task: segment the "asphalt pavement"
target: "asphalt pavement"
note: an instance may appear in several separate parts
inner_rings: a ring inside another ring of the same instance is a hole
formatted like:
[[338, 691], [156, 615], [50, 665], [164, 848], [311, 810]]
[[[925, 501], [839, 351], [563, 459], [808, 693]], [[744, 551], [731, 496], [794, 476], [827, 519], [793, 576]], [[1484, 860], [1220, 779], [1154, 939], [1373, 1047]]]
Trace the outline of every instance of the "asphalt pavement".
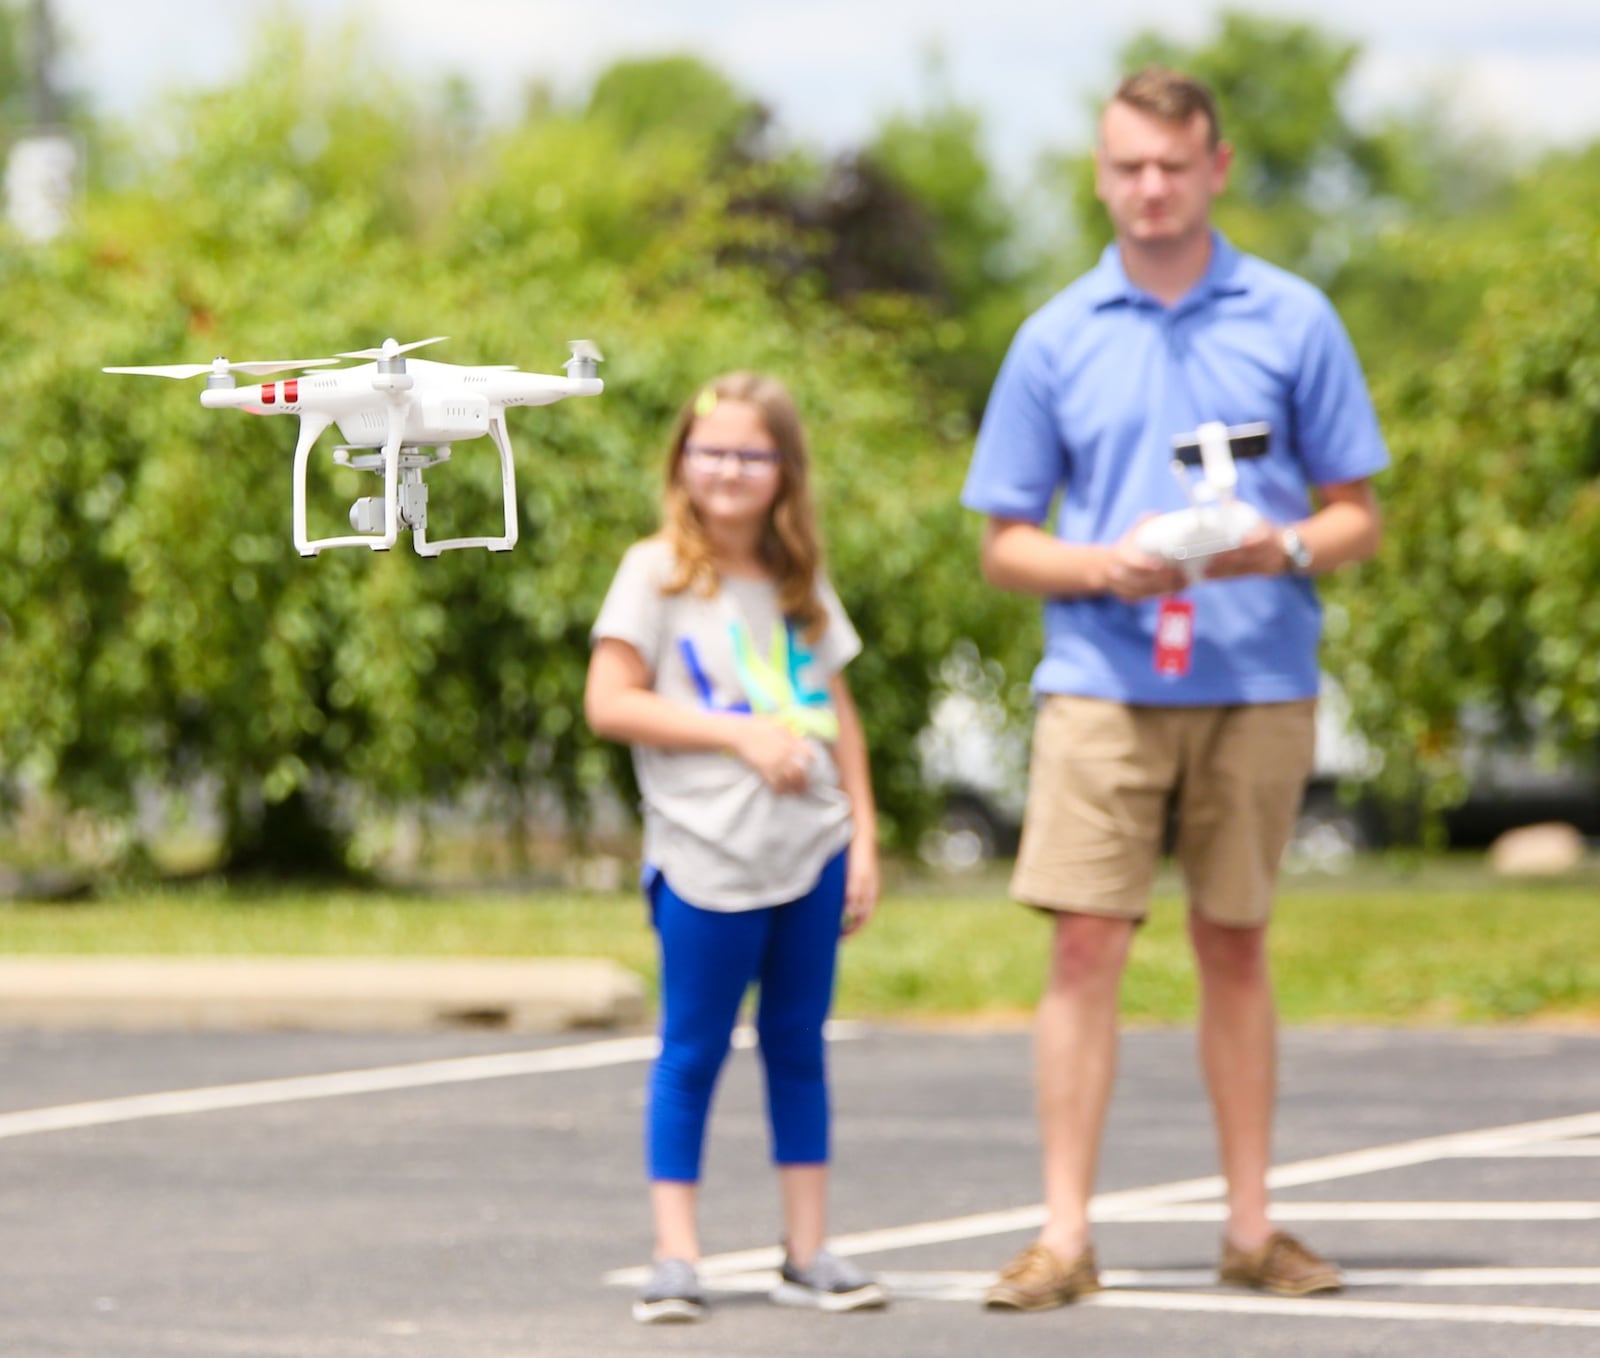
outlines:
[[1218, 1212], [1211, 1137], [1188, 1032], [1129, 1034], [1102, 1168], [1096, 1241], [1111, 1290], [1090, 1303], [1040, 1315], [989, 1315], [975, 1301], [986, 1279], [1035, 1229], [1038, 1193], [1027, 1034], [845, 1026], [830, 1049], [836, 1108], [835, 1245], [888, 1280], [896, 1299], [883, 1315], [829, 1316], [774, 1307], [765, 1298], [778, 1228], [756, 1059], [735, 1051], [720, 1092], [702, 1198], [712, 1316], [701, 1326], [647, 1330], [628, 1318], [630, 1290], [650, 1247], [639, 1138], [649, 1033], [543, 1036], [463, 1030], [402, 1033], [0, 1030], [0, 1353], [19, 1358], [224, 1358], [233, 1355], [607, 1358], [619, 1354], [774, 1355], [1109, 1355], [1180, 1347], [1186, 1358], [1279, 1354], [1577, 1358], [1600, 1350], [1600, 1035], [1585, 1032], [1304, 1030], [1285, 1035], [1277, 1200], [1288, 1225], [1344, 1264], [1352, 1284], [1338, 1297], [1284, 1303], [1215, 1285]]

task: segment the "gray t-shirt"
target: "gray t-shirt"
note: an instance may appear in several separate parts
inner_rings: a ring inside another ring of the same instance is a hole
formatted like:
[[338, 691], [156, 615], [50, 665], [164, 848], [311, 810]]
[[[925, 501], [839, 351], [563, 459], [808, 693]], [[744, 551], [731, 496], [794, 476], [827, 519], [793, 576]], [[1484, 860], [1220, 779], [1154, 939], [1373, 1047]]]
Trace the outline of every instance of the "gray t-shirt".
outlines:
[[726, 577], [711, 598], [688, 590], [669, 596], [661, 591], [673, 572], [674, 554], [666, 540], [654, 538], [635, 544], [623, 558], [590, 637], [619, 639], [636, 648], [650, 671], [653, 691], [674, 702], [704, 710], [753, 712], [773, 716], [810, 739], [814, 754], [809, 786], [801, 793], [779, 795], [743, 760], [724, 752], [677, 751], [636, 744], [631, 748], [643, 800], [645, 872], [661, 872], [677, 895], [704, 909], [735, 911], [787, 903], [812, 889], [826, 863], [850, 841], [852, 813], [830, 748], [838, 723], [828, 692], [830, 680], [862, 649], [859, 638], [827, 580], [818, 583], [828, 625], [812, 645], [781, 614], [777, 586], [765, 580]]

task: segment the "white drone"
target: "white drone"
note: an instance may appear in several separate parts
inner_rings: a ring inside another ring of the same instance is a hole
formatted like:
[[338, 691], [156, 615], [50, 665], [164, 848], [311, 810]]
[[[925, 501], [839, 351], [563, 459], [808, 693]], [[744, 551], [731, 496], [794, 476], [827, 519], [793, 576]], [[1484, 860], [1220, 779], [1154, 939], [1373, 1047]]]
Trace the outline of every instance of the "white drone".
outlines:
[[[1142, 551], [1183, 567], [1192, 580], [1203, 574], [1206, 559], [1239, 546], [1262, 517], [1254, 507], [1233, 497], [1237, 481], [1236, 457], [1256, 457], [1266, 454], [1270, 429], [1264, 422], [1229, 427], [1219, 422], [1207, 422], [1192, 434], [1175, 437], [1172, 469], [1189, 501], [1189, 508], [1161, 515], [1141, 525], [1134, 540]], [[1190, 468], [1198, 464], [1203, 474], [1198, 481], [1190, 476]]]
[[[293, 480], [293, 527], [296, 549], [307, 558], [333, 547], [364, 546], [379, 552], [394, 547], [401, 527], [411, 530], [417, 554], [430, 558], [452, 549], [483, 547], [503, 553], [516, 545], [518, 530], [513, 461], [504, 415], [507, 406], [550, 404], [570, 396], [593, 396], [604, 390], [596, 369], [603, 356], [589, 340], [572, 341], [565, 376], [517, 372], [514, 365], [468, 367], [403, 357], [407, 352], [444, 339], [436, 337], [403, 345], [390, 338], [380, 347], [338, 355], [372, 362], [332, 372], [238, 388], [234, 373], [257, 375], [337, 364], [338, 358], [233, 363], [222, 356], [207, 364], [104, 368], [104, 372], [179, 378], [207, 375], [200, 403], [210, 409], [235, 408], [261, 415], [292, 414], [301, 417]], [[497, 537], [463, 537], [431, 542], [426, 537], [428, 491], [422, 480], [425, 469], [450, 459], [452, 443], [489, 435], [499, 452], [504, 500], [504, 533]], [[358, 498], [349, 513], [353, 534], [311, 540], [306, 523], [306, 477], [311, 448], [334, 422], [345, 441], [332, 450], [335, 465], [378, 473], [384, 480], [384, 495]]]

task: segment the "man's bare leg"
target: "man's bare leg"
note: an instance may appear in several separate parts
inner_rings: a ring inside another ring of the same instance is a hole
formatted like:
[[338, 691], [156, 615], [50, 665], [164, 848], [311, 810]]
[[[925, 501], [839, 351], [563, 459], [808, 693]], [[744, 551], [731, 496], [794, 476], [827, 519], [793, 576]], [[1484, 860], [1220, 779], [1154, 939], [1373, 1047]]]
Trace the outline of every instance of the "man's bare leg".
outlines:
[[1270, 1164], [1277, 1077], [1277, 1021], [1268, 963], [1265, 926], [1240, 928], [1214, 924], [1191, 910], [1188, 921], [1200, 978], [1201, 998], [1199, 1032], [1200, 1060], [1214, 1112], [1222, 1171], [1228, 1186], [1228, 1240], [1247, 1252], [1263, 1244], [1271, 1234], [1266, 1177]]
[[1093, 1191], [1100, 1142], [1116, 1071], [1118, 994], [1134, 928], [1132, 921], [1064, 912], [1056, 917], [1048, 985], [1037, 1010], [1035, 1052], [1037, 1103], [1041, 1133], [1047, 1218], [1039, 1240], [1066, 1263], [1075, 1260], [1089, 1244], [1088, 1204]]

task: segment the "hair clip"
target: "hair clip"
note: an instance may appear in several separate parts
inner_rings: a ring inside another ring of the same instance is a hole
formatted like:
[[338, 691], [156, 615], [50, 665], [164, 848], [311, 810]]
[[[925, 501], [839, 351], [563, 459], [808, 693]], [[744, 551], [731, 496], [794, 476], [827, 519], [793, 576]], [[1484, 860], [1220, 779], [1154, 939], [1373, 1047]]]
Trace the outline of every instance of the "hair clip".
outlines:
[[696, 398], [693, 405], [694, 414], [698, 417], [703, 418], [709, 416], [717, 406], [719, 398], [715, 390], [707, 386]]

